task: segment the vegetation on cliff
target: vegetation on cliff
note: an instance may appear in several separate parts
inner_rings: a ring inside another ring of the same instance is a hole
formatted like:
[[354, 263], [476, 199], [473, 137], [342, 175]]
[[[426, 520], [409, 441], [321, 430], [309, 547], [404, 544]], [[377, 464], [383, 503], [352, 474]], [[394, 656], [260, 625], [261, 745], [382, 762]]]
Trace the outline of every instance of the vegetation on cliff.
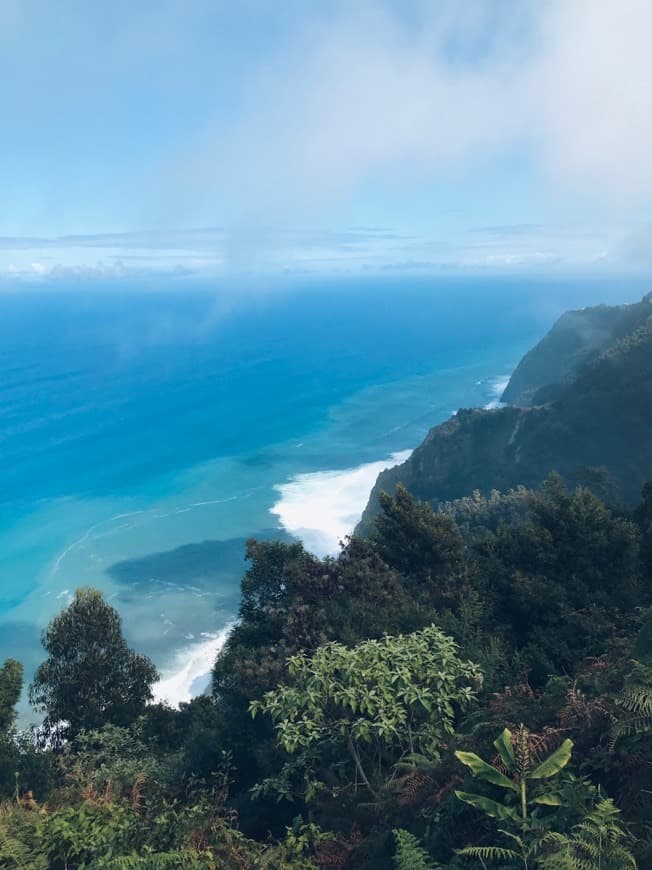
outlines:
[[[393, 493], [399, 484], [434, 507], [448, 500], [464, 497], [476, 489], [487, 495], [493, 488], [503, 492], [520, 485], [537, 488], [552, 470], [558, 471], [572, 485], [586, 485], [609, 501], [634, 504], [652, 469], [652, 296], [647, 296], [640, 304], [615, 308], [602, 307], [565, 315], [540, 344], [524, 358], [511, 379], [503, 398], [523, 402], [527, 407], [510, 406], [491, 410], [463, 409], [447, 422], [433, 428], [405, 463], [380, 474], [359, 527], [360, 533], [369, 533], [380, 506], [380, 493]], [[576, 332], [564, 326], [567, 317], [589, 322], [591, 331], [596, 329], [595, 321], [601, 322], [600, 341], [580, 343]], [[560, 342], [571, 345], [560, 349]], [[552, 376], [562, 379], [551, 383]]]
[[44, 634], [48, 657], [33, 685], [51, 727], [62, 715], [61, 698], [106, 698], [75, 711], [54, 743], [43, 731], [18, 736], [12, 715], [21, 684], [21, 666], [9, 661], [0, 672], [1, 778], [0, 867], [400, 868], [405, 867], [613, 867], [648, 866], [652, 856], [649, 826], [652, 786], [652, 677], [650, 553], [652, 549], [652, 486], [634, 511], [615, 511], [586, 488], [569, 489], [554, 475], [540, 489], [467, 496], [435, 511], [403, 490], [385, 497], [372, 537], [349, 539], [337, 559], [315, 559], [297, 543], [250, 542], [239, 622], [215, 666], [212, 692], [174, 710], [147, 702], [155, 671], [125, 666], [136, 655], [125, 647], [117, 614], [95, 593], [82, 590]]
[[652, 315], [652, 294], [648, 294], [640, 303], [616, 306], [601, 305], [567, 312], [562, 315], [540, 342], [525, 355], [513, 373], [501, 398], [502, 402], [523, 407], [547, 402], [550, 387], [567, 384], [574, 379], [581, 370], [625, 336], [631, 334]]

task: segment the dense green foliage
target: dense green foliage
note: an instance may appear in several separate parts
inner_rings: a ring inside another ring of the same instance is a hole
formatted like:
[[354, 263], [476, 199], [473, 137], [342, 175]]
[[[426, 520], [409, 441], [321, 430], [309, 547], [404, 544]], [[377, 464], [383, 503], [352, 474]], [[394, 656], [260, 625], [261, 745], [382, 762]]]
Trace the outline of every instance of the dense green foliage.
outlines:
[[[299, 752], [304, 773], [310, 771], [306, 798], [327, 787], [318, 768], [334, 751], [336, 760], [349, 753], [354, 771], [345, 771], [340, 761], [339, 784], [330, 783], [328, 788], [341, 790], [359, 779], [375, 798], [379, 794], [370, 780], [386, 778], [393, 765], [408, 753], [423, 752], [436, 753], [443, 740], [452, 734], [456, 711], [468, 709], [474, 697], [473, 685], [480, 679], [474, 664], [459, 660], [454, 641], [432, 626], [409, 635], [365, 641], [350, 649], [335, 643], [324, 645], [310, 658], [303, 654], [292, 657], [287, 664], [292, 684], [267, 692], [262, 701], [252, 701], [251, 711], [268, 713], [274, 722], [278, 742], [290, 756]], [[288, 777], [281, 776], [281, 784], [273, 780], [268, 784], [288, 797]], [[285, 768], [295, 774], [298, 766], [294, 761]]]
[[278, 868], [559, 867], [646, 867], [652, 861], [652, 667], [650, 661], [652, 513], [650, 487], [633, 512], [616, 511], [584, 487], [569, 491], [555, 474], [539, 489], [473, 495], [443, 505], [439, 513], [401, 489], [385, 498], [372, 538], [348, 540], [338, 559], [318, 560], [297, 543], [249, 542], [239, 621], [214, 667], [213, 692], [173, 710], [150, 702], [154, 668], [125, 645], [118, 616], [97, 593], [83, 589], [43, 634], [48, 659], [38, 671], [32, 691], [55, 741], [15, 733], [14, 710], [22, 683], [21, 667], [10, 660], [0, 671], [0, 785], [6, 801], [0, 812], [0, 867], [105, 868], [152, 867]]
[[23, 675], [22, 664], [9, 658], [0, 669], [0, 733], [5, 734], [11, 727], [15, 720], [15, 707], [19, 699], [22, 687]]
[[152, 697], [151, 686], [158, 677], [156, 670], [148, 659], [128, 648], [121, 631], [120, 617], [114, 609], [106, 604], [98, 590], [78, 589], [70, 605], [51, 621], [43, 637], [43, 645], [50, 656], [37, 669], [30, 691], [30, 699], [36, 708], [46, 714], [45, 725], [51, 729], [62, 725], [65, 736], [73, 736], [81, 730], [99, 727], [106, 723], [129, 724], [143, 711], [145, 705]]

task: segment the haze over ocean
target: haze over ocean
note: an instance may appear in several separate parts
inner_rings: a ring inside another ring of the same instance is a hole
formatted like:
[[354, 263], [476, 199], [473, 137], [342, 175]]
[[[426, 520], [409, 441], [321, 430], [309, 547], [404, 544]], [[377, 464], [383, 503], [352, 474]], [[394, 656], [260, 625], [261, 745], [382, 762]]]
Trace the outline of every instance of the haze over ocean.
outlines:
[[158, 694], [176, 701], [201, 688], [225, 628], [236, 616], [246, 537], [295, 533], [318, 553], [332, 552], [357, 520], [378, 471], [396, 455], [417, 446], [429, 428], [461, 407], [487, 405], [521, 356], [565, 309], [590, 303], [632, 301], [649, 288], [635, 282], [488, 277], [423, 279], [289, 280], [251, 289], [242, 284], [223, 290], [206, 283], [169, 282], [166, 293], [142, 286], [27, 288], [0, 296], [0, 660], [12, 655], [25, 663], [28, 676], [42, 657], [39, 635], [49, 619], [81, 584], [98, 586], [121, 612], [129, 642], [152, 657], [164, 675]]

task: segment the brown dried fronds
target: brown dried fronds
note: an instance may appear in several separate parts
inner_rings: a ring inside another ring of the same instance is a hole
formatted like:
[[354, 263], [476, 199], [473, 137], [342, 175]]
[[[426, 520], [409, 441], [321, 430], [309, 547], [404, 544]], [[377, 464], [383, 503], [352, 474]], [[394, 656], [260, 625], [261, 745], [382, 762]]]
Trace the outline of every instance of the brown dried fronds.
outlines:
[[114, 803], [116, 798], [116, 789], [113, 781], [110, 777], [104, 784], [103, 788], [98, 787], [94, 782], [90, 781], [80, 787], [80, 796], [82, 800], [93, 805], [100, 806], [105, 806]]
[[392, 790], [396, 791], [399, 795], [398, 802], [400, 806], [414, 806], [424, 800], [424, 793], [428, 793], [434, 784], [433, 778], [419, 771], [410, 771], [392, 781]]
[[521, 680], [514, 684], [504, 687], [502, 691], [494, 693], [489, 703], [489, 709], [496, 713], [501, 713], [505, 707], [509, 707], [511, 702], [515, 701], [530, 700], [537, 698], [537, 694], [528, 681], [527, 676], [523, 676]]
[[578, 682], [576, 679], [567, 692], [567, 702], [565, 706], [560, 712], [558, 718], [561, 726], [565, 728], [578, 727], [590, 727], [603, 721], [614, 722], [614, 716], [608, 707], [599, 699], [589, 699], [586, 695], [578, 686]]
[[606, 654], [598, 657], [589, 657], [584, 660], [582, 673], [578, 677], [586, 676], [607, 670], [610, 666], [609, 658]]
[[532, 757], [538, 762], [558, 748], [561, 743], [565, 729], [549, 726], [545, 726], [541, 732], [528, 732], [529, 744]]
[[330, 840], [319, 845], [315, 851], [314, 860], [318, 867], [324, 870], [343, 870], [346, 866], [351, 850], [350, 844], [342, 842], [338, 840]]
[[333, 840], [327, 840], [319, 844], [315, 850], [314, 861], [318, 867], [324, 870], [344, 870], [347, 866], [351, 866], [349, 862], [354, 852], [360, 845], [363, 839], [359, 830], [355, 827], [346, 838], [339, 837]]
[[131, 790], [131, 800], [132, 808], [137, 811], [141, 809], [144, 799], [145, 788], [148, 781], [148, 775], [142, 770], [137, 776]]
[[24, 809], [30, 810], [34, 810], [38, 809], [38, 805], [31, 790], [27, 790], [23, 795], [21, 795], [18, 801], [19, 805]]
[[207, 848], [208, 844], [206, 832], [200, 829], [194, 829], [190, 832], [189, 839], [191, 848], [197, 851], [203, 851]]

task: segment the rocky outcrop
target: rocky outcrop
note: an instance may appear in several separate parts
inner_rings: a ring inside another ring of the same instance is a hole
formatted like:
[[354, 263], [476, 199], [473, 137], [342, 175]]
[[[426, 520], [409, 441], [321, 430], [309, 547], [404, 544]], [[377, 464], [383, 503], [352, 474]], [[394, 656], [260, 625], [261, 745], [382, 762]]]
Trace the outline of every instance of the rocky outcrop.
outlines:
[[[436, 506], [440, 502], [462, 497], [476, 489], [485, 492], [495, 489], [504, 490], [517, 485], [536, 486], [554, 469], [572, 483], [600, 482], [600, 487], [608, 487], [612, 496], [626, 502], [637, 501], [642, 485], [652, 477], [652, 295], [634, 306], [588, 309], [591, 314], [581, 318], [578, 311], [562, 317], [544, 340], [524, 359], [511, 393], [530, 405], [523, 407], [512, 406], [491, 410], [461, 410], [447, 422], [433, 428], [407, 461], [380, 474], [358, 529], [368, 533], [378, 508], [380, 491], [393, 492], [400, 482], [416, 496]], [[562, 381], [544, 383], [543, 361], [561, 341], [567, 352], [562, 365], [559, 361], [554, 374]]]

